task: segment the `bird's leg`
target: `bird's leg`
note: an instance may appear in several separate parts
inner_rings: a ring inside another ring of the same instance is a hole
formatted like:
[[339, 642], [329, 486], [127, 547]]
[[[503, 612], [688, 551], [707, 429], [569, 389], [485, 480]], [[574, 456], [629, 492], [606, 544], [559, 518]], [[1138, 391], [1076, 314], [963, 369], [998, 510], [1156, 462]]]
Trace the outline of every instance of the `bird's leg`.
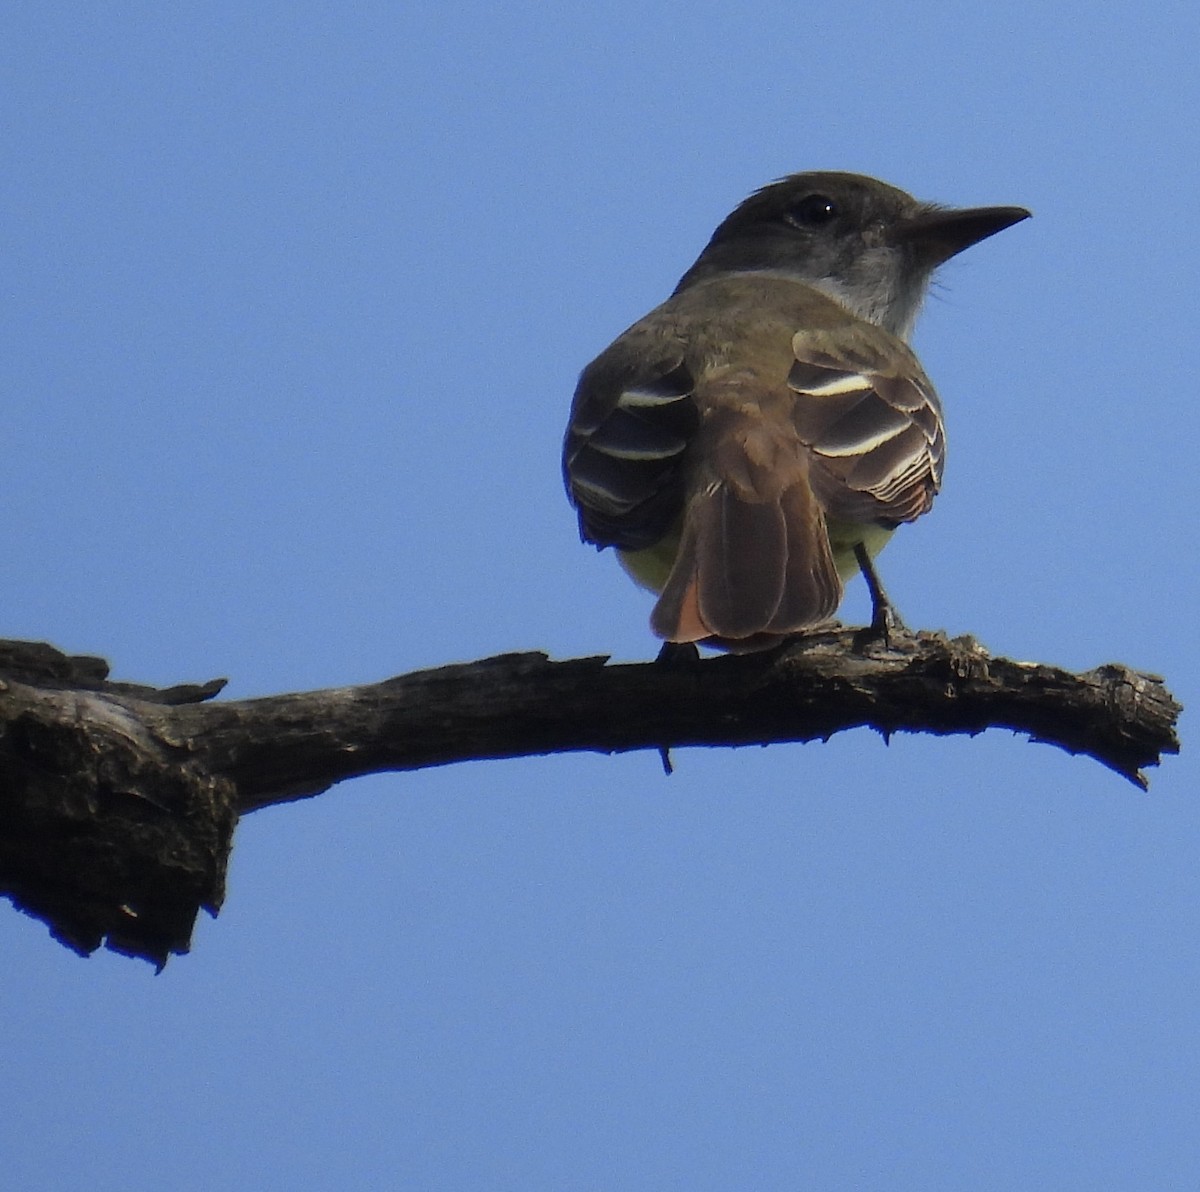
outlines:
[[686, 666], [691, 665], [699, 661], [699, 651], [695, 642], [682, 642], [664, 641], [656, 658], [656, 664], [667, 666]]
[[882, 640], [885, 646], [889, 645], [891, 634], [905, 632], [906, 628], [895, 608], [885, 592], [866, 547], [861, 541], [854, 545], [855, 557], [868, 588], [871, 597], [873, 614], [869, 632], [870, 637]]
[[[699, 662], [700, 657], [698, 648], [694, 642], [680, 642], [664, 641], [655, 662], [656, 665], [671, 668], [680, 668], [692, 666]], [[668, 776], [673, 773], [673, 765], [670, 757], [669, 746], [661, 745], [658, 749], [664, 772]]]

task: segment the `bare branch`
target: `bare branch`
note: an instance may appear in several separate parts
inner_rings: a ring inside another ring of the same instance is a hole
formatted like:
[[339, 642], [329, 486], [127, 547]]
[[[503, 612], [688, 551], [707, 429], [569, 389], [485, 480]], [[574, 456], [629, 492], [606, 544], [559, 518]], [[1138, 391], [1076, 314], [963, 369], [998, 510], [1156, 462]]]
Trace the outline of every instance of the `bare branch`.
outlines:
[[209, 702], [223, 681], [166, 689], [108, 682], [102, 659], [69, 657], [41, 644], [0, 642], [0, 782], [0, 893], [49, 922], [57, 937], [83, 953], [107, 945], [163, 963], [170, 951], [186, 951], [195, 914], [202, 906], [215, 913], [221, 902], [226, 861], [237, 813], [318, 794], [339, 781], [373, 772], [414, 769], [460, 761], [585, 750], [611, 752], [695, 745], [724, 746], [824, 739], [844, 729], [868, 725], [881, 732], [976, 733], [991, 727], [1005, 728], [1095, 759], [1145, 789], [1144, 768], [1179, 750], [1174, 728], [1180, 709], [1158, 678], [1112, 664], [1077, 675], [1054, 667], [992, 657], [972, 639], [924, 633], [893, 638], [889, 646], [863, 643], [852, 631], [840, 629], [810, 636], [773, 653], [717, 657], [689, 664], [611, 664], [603, 657], [554, 662], [541, 653], [513, 654], [406, 675], [375, 684], [239, 701]]

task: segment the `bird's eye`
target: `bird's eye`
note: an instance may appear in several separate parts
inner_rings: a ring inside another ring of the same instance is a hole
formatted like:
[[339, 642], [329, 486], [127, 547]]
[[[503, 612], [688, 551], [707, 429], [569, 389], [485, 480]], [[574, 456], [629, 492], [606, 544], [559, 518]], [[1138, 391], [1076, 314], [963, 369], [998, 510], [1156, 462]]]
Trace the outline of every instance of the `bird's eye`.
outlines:
[[828, 224], [840, 214], [838, 206], [829, 196], [811, 193], [794, 206], [788, 213], [788, 220], [799, 227], [820, 227]]

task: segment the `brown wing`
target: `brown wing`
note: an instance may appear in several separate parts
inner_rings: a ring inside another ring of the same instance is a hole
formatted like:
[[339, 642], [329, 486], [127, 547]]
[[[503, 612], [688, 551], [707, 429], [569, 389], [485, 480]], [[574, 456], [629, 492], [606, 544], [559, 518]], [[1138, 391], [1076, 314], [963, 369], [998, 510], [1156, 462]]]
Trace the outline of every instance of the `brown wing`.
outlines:
[[628, 332], [584, 370], [577, 387], [563, 449], [564, 482], [579, 517], [581, 538], [599, 546], [635, 550], [653, 545], [671, 529], [684, 504], [682, 462], [699, 420], [693, 399], [694, 379], [682, 362], [683, 352], [664, 356], [661, 347], [645, 361], [639, 337]]
[[891, 525], [913, 520], [928, 510], [941, 483], [945, 446], [944, 427], [940, 401], [912, 352], [905, 345], [877, 327], [861, 323], [835, 330], [799, 331], [793, 338], [794, 363], [787, 383], [796, 396], [792, 417], [798, 434], [813, 452], [812, 486], [829, 516], [842, 521]]

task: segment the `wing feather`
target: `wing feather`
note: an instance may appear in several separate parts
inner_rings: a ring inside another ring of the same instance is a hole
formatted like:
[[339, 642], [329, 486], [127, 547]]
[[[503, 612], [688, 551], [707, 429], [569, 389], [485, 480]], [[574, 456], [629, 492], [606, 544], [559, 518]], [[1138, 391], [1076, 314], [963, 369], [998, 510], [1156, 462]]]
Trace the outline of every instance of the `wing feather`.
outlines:
[[794, 362], [787, 382], [794, 396], [793, 424], [813, 453], [812, 483], [828, 515], [845, 521], [894, 524], [915, 519], [929, 508], [941, 482], [945, 445], [943, 418], [938, 396], [913, 355], [900, 341], [871, 325], [859, 323], [832, 330], [802, 330], [793, 337]]
[[669, 531], [683, 503], [683, 460], [698, 422], [691, 374], [683, 365], [681, 352], [672, 357], [643, 360], [633, 351], [615, 358], [606, 352], [580, 376], [563, 450], [564, 481], [578, 513], [581, 537], [599, 547], [615, 546], [624, 550], [638, 550], [654, 544]]

